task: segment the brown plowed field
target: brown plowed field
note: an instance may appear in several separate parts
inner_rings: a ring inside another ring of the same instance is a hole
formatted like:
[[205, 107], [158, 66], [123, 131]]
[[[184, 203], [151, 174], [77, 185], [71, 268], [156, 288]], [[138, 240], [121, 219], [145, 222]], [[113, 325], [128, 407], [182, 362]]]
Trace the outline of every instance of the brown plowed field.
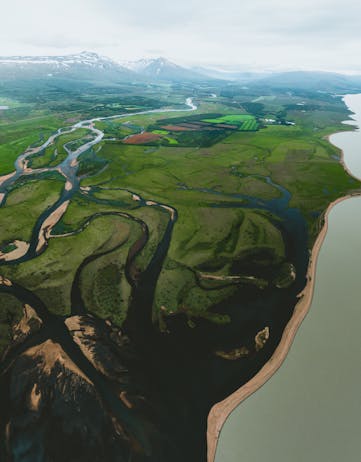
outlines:
[[178, 132], [181, 131], [193, 131], [198, 129], [196, 128], [192, 128], [179, 125], [168, 125], [166, 126], [162, 126], [161, 128], [165, 130]]
[[161, 136], [151, 133], [147, 132], [143, 132], [145, 133], [133, 135], [126, 139], [127, 140], [122, 141], [127, 144], [143, 144], [159, 140], [161, 139]]

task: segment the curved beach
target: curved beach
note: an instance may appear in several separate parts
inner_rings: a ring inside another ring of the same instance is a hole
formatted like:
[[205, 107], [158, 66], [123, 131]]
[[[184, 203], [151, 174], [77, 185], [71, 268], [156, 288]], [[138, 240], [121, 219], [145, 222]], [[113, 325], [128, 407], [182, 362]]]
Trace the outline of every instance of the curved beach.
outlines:
[[[307, 284], [304, 290], [299, 295], [299, 301], [296, 306], [292, 317], [287, 325], [282, 337], [281, 341], [271, 358], [255, 376], [248, 382], [227, 398], [221, 402], [216, 404], [211, 410], [208, 417], [208, 429], [207, 433], [208, 453], [208, 462], [214, 462], [218, 440], [220, 432], [227, 418], [230, 414], [239, 404], [256, 391], [270, 379], [280, 367], [286, 358], [298, 330], [302, 322], [310, 309], [314, 290], [316, 269], [318, 256], [328, 230], [328, 218], [331, 211], [335, 205], [352, 197], [349, 195], [332, 202], [328, 207], [324, 216], [324, 223], [322, 229], [317, 238], [312, 250], [307, 275]], [[342, 150], [341, 155], [341, 163], [350, 176], [354, 176], [349, 167], [345, 164], [344, 153]], [[329, 136], [329, 142], [332, 135]]]

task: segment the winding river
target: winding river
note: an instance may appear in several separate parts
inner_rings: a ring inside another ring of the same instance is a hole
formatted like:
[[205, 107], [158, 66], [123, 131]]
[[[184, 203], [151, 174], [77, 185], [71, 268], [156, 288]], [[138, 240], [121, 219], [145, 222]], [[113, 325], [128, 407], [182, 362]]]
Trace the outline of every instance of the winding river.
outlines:
[[[300, 329], [285, 362], [277, 373], [260, 389], [240, 405], [230, 416], [222, 430], [217, 449], [216, 462], [258, 462], [265, 460], [272, 462], [359, 462], [361, 458], [361, 376], [360, 363], [361, 349], [360, 342], [361, 310], [359, 301], [360, 285], [359, 281], [361, 246], [361, 197], [353, 197], [335, 205], [328, 217], [328, 231], [318, 258], [314, 294], [311, 309]], [[329, 140], [344, 151], [344, 163], [354, 176], [361, 178], [361, 130], [333, 134]], [[361, 95], [347, 95], [344, 101], [354, 114], [357, 125], [361, 127]]]
[[[69, 127], [59, 129], [53, 134], [40, 146], [27, 148], [24, 153], [20, 154], [15, 162], [15, 170], [11, 173], [0, 177], [0, 206], [5, 204], [8, 192], [13, 184], [21, 177], [39, 175], [50, 172], [59, 172], [66, 180], [65, 186], [59, 199], [50, 207], [40, 215], [34, 227], [31, 238], [30, 243], [15, 241], [16, 248], [11, 252], [4, 254], [0, 253], [0, 261], [8, 263], [19, 263], [36, 257], [45, 250], [53, 228], [63, 216], [74, 194], [79, 191], [81, 178], [77, 175], [79, 166], [78, 159], [82, 154], [101, 142], [104, 136], [104, 132], [96, 128], [94, 122], [115, 119], [154, 113], [194, 111], [198, 108], [193, 102], [192, 98], [187, 98], [185, 104], [189, 109], [174, 109], [168, 108], [143, 111], [127, 114], [120, 114], [107, 117], [99, 117], [81, 121]], [[46, 167], [34, 169], [28, 167], [29, 158], [34, 155], [43, 152], [47, 147], [52, 145], [59, 136], [71, 133], [79, 129], [88, 129], [94, 137], [73, 152], [65, 143], [64, 147], [67, 153], [65, 160], [55, 167], [50, 168]], [[133, 196], [134, 200], [139, 200], [141, 206], [159, 206], [168, 210], [171, 216], [171, 222], [175, 221], [174, 211], [171, 207], [152, 201], [147, 201]]]
[[[118, 399], [105, 378], [87, 359], [79, 347], [72, 339], [63, 317], [52, 314], [38, 297], [30, 291], [12, 281], [0, 277], [0, 292], [12, 294], [21, 302], [32, 306], [44, 324], [38, 333], [13, 348], [0, 365], [0, 375], [10, 366], [15, 358], [31, 346], [39, 344], [49, 338], [58, 343], [79, 369], [89, 377], [103, 401], [112, 411], [113, 415], [123, 422], [130, 435], [137, 439], [146, 455], [151, 453], [151, 445], [144, 429], [137, 421], [137, 417]], [[77, 175], [78, 157], [84, 152], [101, 141], [105, 134], [94, 127], [94, 121], [131, 116], [126, 115], [106, 117], [82, 121], [66, 129], [60, 129], [38, 148], [29, 148], [16, 159], [14, 172], [0, 178], [0, 205], [5, 203], [7, 190], [19, 177], [54, 170], [45, 168], [33, 170], [27, 168], [27, 157], [41, 151], [53, 143], [56, 138], [62, 134], [71, 132], [81, 128], [88, 128], [96, 136], [75, 151], [66, 148], [68, 156], [65, 161], [56, 168], [66, 179], [66, 184], [59, 199], [39, 217], [33, 231], [30, 243], [20, 243], [15, 251], [0, 255], [1, 265], [19, 263], [36, 257], [45, 250], [53, 227], [62, 217], [74, 193], [80, 189], [80, 179]], [[135, 258], [148, 242], [149, 234], [148, 227], [143, 221], [124, 212], [106, 212], [94, 215], [85, 222], [79, 232], [95, 218], [105, 215], [116, 215], [137, 222], [142, 228], [141, 237], [133, 243], [129, 250], [126, 265], [126, 276], [133, 290], [132, 295], [133, 301], [129, 310], [130, 331], [133, 318], [138, 321], [137, 330], [141, 336], [151, 322], [150, 314], [156, 283], [170, 243], [173, 227], [177, 219], [177, 211], [168, 205], [145, 199], [129, 191], [140, 206], [158, 207], [164, 210], [169, 216], [167, 227], [150, 262], [141, 275], [135, 279], [133, 265]], [[86, 311], [83, 305], [78, 282], [82, 268], [92, 260], [115, 250], [123, 243], [119, 243], [116, 247], [106, 252], [85, 259], [77, 272], [72, 289], [72, 315], [85, 315]], [[136, 114], [156, 112], [178, 112], [184, 109], [165, 109], [145, 111]], [[198, 109], [189, 97], [185, 102], [191, 111]]]

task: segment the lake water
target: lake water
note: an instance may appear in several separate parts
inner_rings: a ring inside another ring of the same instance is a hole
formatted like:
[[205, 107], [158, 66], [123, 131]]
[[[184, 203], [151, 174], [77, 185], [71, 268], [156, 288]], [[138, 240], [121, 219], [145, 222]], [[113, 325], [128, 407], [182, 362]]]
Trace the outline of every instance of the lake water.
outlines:
[[7, 106], [1, 106], [0, 104], [0, 110], [6, 110], [10, 108]]
[[[329, 228], [318, 259], [314, 297], [310, 311], [298, 332], [293, 345], [286, 360], [277, 373], [259, 390], [245, 401], [231, 414], [222, 431], [217, 450], [216, 462], [361, 462], [361, 456], [361, 197], [355, 197], [338, 204], [332, 210], [329, 216]], [[344, 151], [345, 163], [355, 176], [361, 178], [361, 131], [333, 134], [330, 140]], [[361, 127], [361, 95], [350, 95], [345, 98], [346, 103], [355, 114], [355, 119]]]

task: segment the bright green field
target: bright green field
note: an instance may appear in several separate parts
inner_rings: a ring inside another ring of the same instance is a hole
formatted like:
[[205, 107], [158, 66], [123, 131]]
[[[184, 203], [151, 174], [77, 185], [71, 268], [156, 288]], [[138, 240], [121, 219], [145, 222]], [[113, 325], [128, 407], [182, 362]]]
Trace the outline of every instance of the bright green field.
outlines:
[[169, 131], [163, 130], [153, 130], [152, 133], [160, 135], [168, 135], [169, 133]]
[[227, 115], [214, 119], [206, 119], [202, 120], [205, 122], [212, 123], [233, 124], [240, 125], [244, 122], [250, 120], [254, 120], [254, 117], [250, 115], [246, 114], [233, 114], [231, 115]]
[[239, 131], [256, 131], [258, 128], [258, 124], [254, 116], [249, 115], [245, 114], [234, 114], [230, 115], [226, 115], [218, 118], [212, 119], [203, 119], [203, 122], [211, 123], [216, 124], [228, 124], [235, 125], [239, 126]]

